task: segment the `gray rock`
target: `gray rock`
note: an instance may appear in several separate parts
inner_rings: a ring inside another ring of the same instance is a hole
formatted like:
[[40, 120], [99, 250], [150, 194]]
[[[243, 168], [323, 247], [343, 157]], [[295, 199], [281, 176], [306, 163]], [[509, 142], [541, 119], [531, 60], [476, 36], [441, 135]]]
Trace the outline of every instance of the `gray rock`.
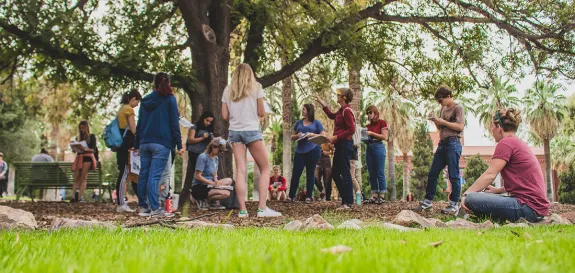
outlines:
[[295, 231], [300, 230], [303, 225], [303, 223], [301, 221], [297, 220], [290, 222], [284, 226], [284, 230], [286, 230]]
[[404, 232], [415, 231], [420, 231], [421, 229], [407, 227], [390, 223], [381, 223], [380, 227], [384, 227], [383, 228], [396, 230]]
[[432, 218], [427, 218], [428, 221], [433, 224], [434, 227], [443, 228], [447, 227], [447, 225], [445, 223], [438, 219]]
[[37, 229], [38, 225], [33, 214], [30, 212], [5, 206], [0, 206], [0, 229]]
[[111, 223], [107, 222], [101, 222], [93, 220], [91, 221], [74, 219], [64, 218], [58, 218], [53, 221], [51, 226], [50, 228], [51, 230], [55, 230], [64, 228], [68, 228], [72, 229], [75, 228], [98, 227], [103, 227], [112, 228], [115, 226]]
[[478, 228], [483, 229], [488, 229], [493, 228], [496, 226], [489, 220], [488, 220], [478, 226], [480, 227]]
[[526, 223], [510, 223], [503, 226], [506, 227], [519, 227], [523, 228], [528, 227], [530, 226]]
[[454, 221], [450, 221], [446, 223], [447, 226], [454, 229], [476, 229], [479, 227], [476, 224], [460, 218], [458, 218]]
[[338, 226], [337, 229], [349, 229], [358, 230], [363, 228], [355, 222], [345, 221], [345, 222]]
[[422, 216], [410, 210], [403, 210], [393, 219], [392, 223], [403, 226], [408, 227], [420, 227], [425, 228], [434, 227], [434, 223]]
[[572, 222], [565, 217], [561, 215], [557, 214], [552, 214], [551, 216], [547, 217], [542, 221], [538, 224], [549, 225], [570, 225], [571, 223]]
[[320, 216], [320, 215], [316, 214], [311, 217], [305, 220], [301, 228], [303, 230], [317, 229], [322, 230], [329, 230], [334, 229], [333, 225], [332, 225], [324, 219]]

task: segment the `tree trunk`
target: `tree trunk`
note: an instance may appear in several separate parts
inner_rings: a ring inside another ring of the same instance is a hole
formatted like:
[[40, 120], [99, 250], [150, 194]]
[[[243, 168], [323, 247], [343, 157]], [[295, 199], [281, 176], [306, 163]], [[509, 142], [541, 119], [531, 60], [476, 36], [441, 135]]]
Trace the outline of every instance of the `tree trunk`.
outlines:
[[[395, 156], [394, 145], [394, 141], [393, 137], [389, 137], [388, 138], [387, 144], [387, 148], [388, 170], [388, 175], [387, 179], [388, 183], [389, 195], [390, 200], [393, 201], [397, 200], [396, 188], [395, 177], [395, 161], [394, 163]], [[389, 136], [392, 134], [388, 134], [388, 135]]]
[[282, 93], [282, 133], [283, 137], [282, 168], [283, 175], [286, 179], [288, 188], [290, 187], [292, 171], [292, 144], [291, 135], [293, 131], [292, 110], [292, 96], [293, 92], [292, 87], [292, 80], [291, 76], [283, 80]]
[[409, 168], [408, 155], [407, 153], [403, 153], [403, 185], [402, 200], [405, 201], [409, 190]]
[[58, 154], [60, 127], [61, 126], [57, 123], [52, 123], [52, 129], [50, 133], [50, 143], [49, 154], [56, 160], [54, 161], [59, 161]]
[[[348, 83], [353, 92], [353, 99], [351, 105], [355, 115], [355, 124], [361, 127], [362, 100], [361, 80], [360, 75], [361, 66], [361, 62], [359, 61], [348, 60], [348, 68], [349, 76]], [[362, 168], [356, 168], [355, 173], [356, 178], [361, 190], [363, 185], [362, 176]], [[360, 158], [362, 157], [361, 150], [361, 144], [358, 148], [358, 162], [361, 162]]]
[[547, 188], [547, 196], [550, 202], [554, 202], [553, 185], [551, 177], [551, 169], [550, 148], [550, 140], [548, 139], [544, 139], [543, 144], [544, 142], [544, 151], [546, 163], [546, 170], [545, 177]]

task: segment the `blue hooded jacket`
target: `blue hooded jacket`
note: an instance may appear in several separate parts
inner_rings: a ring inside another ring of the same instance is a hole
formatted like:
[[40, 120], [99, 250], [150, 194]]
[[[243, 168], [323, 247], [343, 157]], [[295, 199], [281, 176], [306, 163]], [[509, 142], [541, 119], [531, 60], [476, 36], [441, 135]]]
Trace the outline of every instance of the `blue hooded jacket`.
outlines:
[[170, 149], [178, 148], [178, 150], [182, 149], [182, 144], [179, 123], [179, 114], [176, 100], [173, 95], [164, 96], [160, 96], [157, 91], [154, 91], [142, 99], [139, 111], [139, 116], [135, 138], [134, 148], [139, 150], [141, 144], [153, 143], [163, 145]]

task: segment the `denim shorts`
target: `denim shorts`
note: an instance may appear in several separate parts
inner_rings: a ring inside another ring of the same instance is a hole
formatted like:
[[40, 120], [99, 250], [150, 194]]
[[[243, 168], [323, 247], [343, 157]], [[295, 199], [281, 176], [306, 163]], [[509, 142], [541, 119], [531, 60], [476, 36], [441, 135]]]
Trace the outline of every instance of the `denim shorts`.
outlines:
[[228, 141], [231, 143], [241, 143], [246, 144], [246, 145], [255, 141], [262, 140], [263, 140], [262, 132], [260, 131], [230, 131]]

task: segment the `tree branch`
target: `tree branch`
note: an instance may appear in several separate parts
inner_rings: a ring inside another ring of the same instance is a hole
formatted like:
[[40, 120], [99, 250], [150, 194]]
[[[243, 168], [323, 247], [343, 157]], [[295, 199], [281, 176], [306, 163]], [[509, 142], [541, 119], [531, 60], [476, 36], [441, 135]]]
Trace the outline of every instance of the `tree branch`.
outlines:
[[[0, 27], [10, 34], [19, 38], [27, 43], [33, 48], [44, 55], [55, 60], [64, 60], [68, 61], [78, 69], [88, 71], [95, 75], [103, 73], [110, 77], [121, 79], [129, 79], [139, 81], [144, 81], [151, 82], [154, 78], [154, 74], [121, 64], [116, 64], [92, 59], [82, 52], [74, 53], [63, 49], [58, 45], [52, 45], [49, 39], [42, 39], [42, 36], [29, 33], [22, 30], [15, 26], [4, 21], [0, 21]], [[173, 81], [172, 84], [174, 87], [191, 88], [191, 83], [188, 78], [177, 75], [172, 76]]]
[[268, 23], [268, 13], [266, 9], [253, 9], [246, 17], [250, 23], [250, 27], [247, 34], [247, 40], [246, 47], [244, 53], [244, 63], [250, 64], [255, 74], [259, 69], [259, 63], [261, 52], [261, 46], [264, 40], [263, 36], [265, 28]]

